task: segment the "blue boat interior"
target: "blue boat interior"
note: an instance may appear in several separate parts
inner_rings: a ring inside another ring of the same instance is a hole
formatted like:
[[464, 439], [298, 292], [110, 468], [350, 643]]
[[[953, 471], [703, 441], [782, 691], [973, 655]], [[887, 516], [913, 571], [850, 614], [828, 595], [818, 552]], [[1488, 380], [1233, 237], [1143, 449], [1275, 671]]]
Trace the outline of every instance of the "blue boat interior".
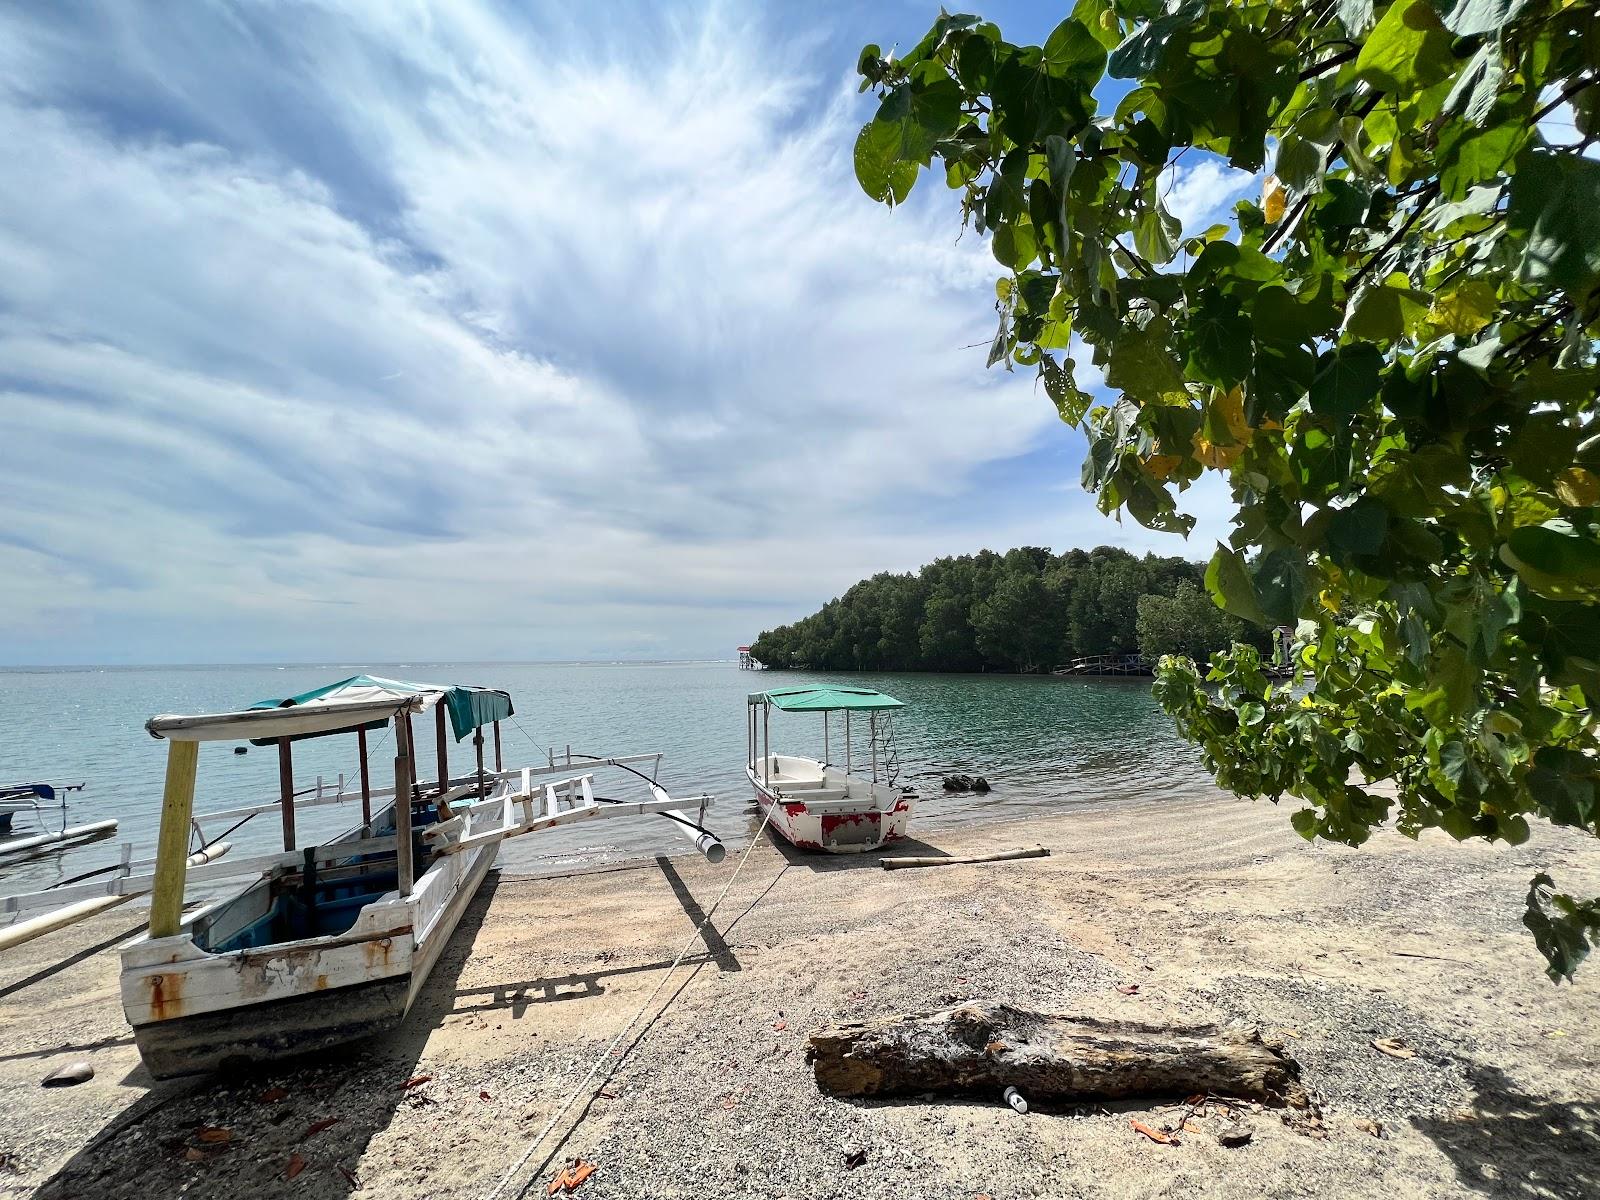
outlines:
[[[318, 870], [291, 872], [270, 880], [271, 904], [263, 915], [220, 942], [206, 947], [211, 953], [223, 953], [315, 937], [338, 936], [351, 930], [361, 909], [396, 888], [399, 882], [393, 853], [358, 856], [320, 867], [334, 878], [319, 878]], [[413, 857], [419, 875], [425, 871], [430, 852], [420, 835], [425, 828], [438, 820], [438, 812], [432, 804], [418, 804], [413, 811]], [[353, 874], [350, 869], [365, 865], [371, 868]]]

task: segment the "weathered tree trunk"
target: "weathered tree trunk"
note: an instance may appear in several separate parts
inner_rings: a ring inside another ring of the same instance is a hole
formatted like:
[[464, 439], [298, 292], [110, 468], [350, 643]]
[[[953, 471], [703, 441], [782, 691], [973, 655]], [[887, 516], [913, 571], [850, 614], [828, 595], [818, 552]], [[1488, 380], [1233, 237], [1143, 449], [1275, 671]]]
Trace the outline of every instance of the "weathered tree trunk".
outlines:
[[1206, 1026], [1164, 1026], [1035, 1012], [993, 1002], [976, 1001], [951, 1009], [834, 1026], [812, 1035], [809, 1054], [819, 1088], [840, 1096], [889, 1096], [931, 1092], [996, 1094], [1013, 1085], [1030, 1101], [1217, 1094], [1282, 1105], [1298, 1090], [1299, 1066], [1279, 1048], [1265, 1044], [1257, 1032]]

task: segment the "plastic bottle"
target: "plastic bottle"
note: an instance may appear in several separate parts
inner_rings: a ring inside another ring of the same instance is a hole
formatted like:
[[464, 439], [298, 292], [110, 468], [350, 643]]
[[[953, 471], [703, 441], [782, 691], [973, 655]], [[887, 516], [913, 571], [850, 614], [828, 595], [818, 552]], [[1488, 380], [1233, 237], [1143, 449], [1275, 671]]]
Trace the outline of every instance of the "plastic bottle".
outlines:
[[1006, 1086], [1003, 1095], [1004, 1100], [1019, 1114], [1026, 1114], [1028, 1110], [1027, 1102], [1021, 1095], [1014, 1086]]

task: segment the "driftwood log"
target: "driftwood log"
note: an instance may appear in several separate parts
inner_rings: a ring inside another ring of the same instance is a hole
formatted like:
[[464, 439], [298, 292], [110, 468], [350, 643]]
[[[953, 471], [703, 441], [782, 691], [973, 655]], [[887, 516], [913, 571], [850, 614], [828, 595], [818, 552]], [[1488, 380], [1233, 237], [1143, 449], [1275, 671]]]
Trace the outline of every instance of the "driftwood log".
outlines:
[[968, 857], [939, 857], [935, 856], [882, 858], [878, 861], [883, 869], [889, 870], [976, 864], [1045, 857], [1050, 855], [1050, 850], [1042, 846]]
[[1213, 1094], [1284, 1105], [1299, 1091], [1299, 1066], [1278, 1047], [1264, 1043], [1257, 1032], [1208, 1026], [1167, 1026], [1035, 1012], [999, 1003], [974, 1001], [952, 1009], [833, 1026], [811, 1036], [809, 1054], [819, 1088], [837, 1096], [866, 1097], [932, 1093], [997, 1095], [1011, 1085], [1031, 1102]]

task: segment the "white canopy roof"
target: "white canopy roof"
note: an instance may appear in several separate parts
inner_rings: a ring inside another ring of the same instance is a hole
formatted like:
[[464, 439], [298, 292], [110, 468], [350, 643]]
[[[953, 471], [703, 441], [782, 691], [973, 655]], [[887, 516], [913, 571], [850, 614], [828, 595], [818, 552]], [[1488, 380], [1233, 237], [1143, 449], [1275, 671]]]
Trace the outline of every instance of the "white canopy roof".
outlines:
[[404, 696], [386, 693], [377, 698], [318, 702], [282, 708], [272, 708], [213, 714], [156, 716], [146, 722], [146, 729], [153, 737], [184, 741], [216, 741], [287, 738], [357, 728], [373, 722], [385, 721], [401, 711], [420, 711], [429, 702], [436, 702], [440, 694]]

